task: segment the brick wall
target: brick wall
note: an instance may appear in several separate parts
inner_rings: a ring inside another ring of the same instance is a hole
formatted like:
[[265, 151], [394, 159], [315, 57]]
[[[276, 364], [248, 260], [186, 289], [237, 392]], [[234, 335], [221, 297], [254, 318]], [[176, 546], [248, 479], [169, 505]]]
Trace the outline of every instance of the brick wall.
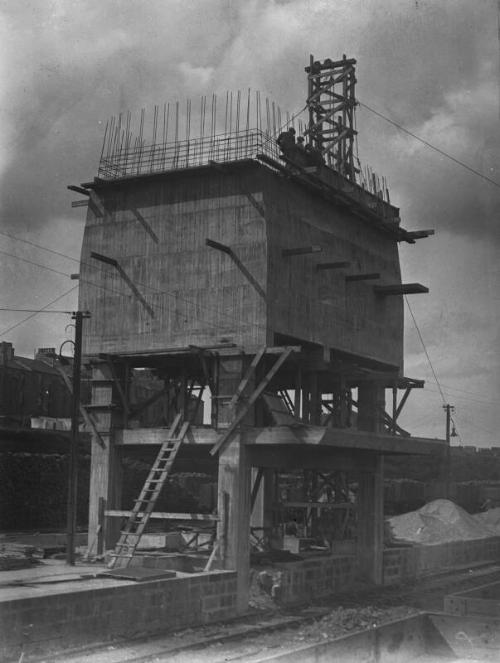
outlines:
[[298, 562], [291, 562], [283, 565], [275, 564], [274, 568], [281, 574], [274, 597], [281, 603], [288, 604], [306, 602], [314, 598], [331, 595], [338, 591], [348, 588], [354, 581], [356, 573], [355, 569], [356, 565], [355, 557], [351, 555], [341, 556], [318, 557]]
[[384, 584], [388, 585], [411, 580], [424, 575], [431, 575], [453, 568], [485, 562], [500, 561], [500, 537], [489, 537], [491, 538], [446, 542], [448, 543], [419, 545], [397, 548], [384, 548]]
[[13, 599], [0, 602], [0, 632], [2, 636], [0, 647], [0, 661], [18, 661], [22, 653], [44, 655], [63, 650], [111, 640], [163, 632], [234, 617], [236, 602], [236, 573], [231, 571], [218, 571], [210, 574], [198, 574], [170, 579], [127, 584], [95, 589], [75, 589], [69, 593], [58, 593], [41, 597]]

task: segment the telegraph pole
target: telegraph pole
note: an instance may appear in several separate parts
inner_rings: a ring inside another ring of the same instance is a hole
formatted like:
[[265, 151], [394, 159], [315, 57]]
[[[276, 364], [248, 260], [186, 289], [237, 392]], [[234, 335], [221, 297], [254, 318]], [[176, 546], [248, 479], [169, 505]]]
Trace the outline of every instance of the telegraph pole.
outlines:
[[447, 404], [442, 406], [446, 413], [446, 481], [446, 498], [450, 500], [451, 467], [451, 414], [456, 409], [451, 405]]
[[81, 360], [82, 348], [82, 333], [83, 319], [90, 317], [89, 312], [75, 311], [72, 316], [75, 323], [75, 330], [72, 387], [71, 432], [71, 441], [68, 474], [67, 522], [67, 539], [66, 562], [71, 565], [75, 565], [75, 544], [77, 501], [78, 465], [78, 452], [80, 405]]

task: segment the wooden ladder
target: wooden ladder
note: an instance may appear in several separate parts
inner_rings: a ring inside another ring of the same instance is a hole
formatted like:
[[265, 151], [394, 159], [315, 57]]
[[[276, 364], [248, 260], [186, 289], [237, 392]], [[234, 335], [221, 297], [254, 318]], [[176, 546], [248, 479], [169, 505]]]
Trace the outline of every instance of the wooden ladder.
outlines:
[[132, 511], [116, 545], [115, 549], [107, 568], [126, 568], [133, 556], [159, 496], [171, 469], [178, 451], [189, 427], [189, 422], [182, 422], [182, 415], [178, 414], [170, 427], [167, 439], [163, 442], [139, 496], [136, 500]]

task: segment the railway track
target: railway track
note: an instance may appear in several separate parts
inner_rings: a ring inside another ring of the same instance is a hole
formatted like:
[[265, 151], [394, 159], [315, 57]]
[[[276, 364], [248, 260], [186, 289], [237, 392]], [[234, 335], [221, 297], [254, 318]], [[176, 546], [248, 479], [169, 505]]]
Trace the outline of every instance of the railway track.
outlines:
[[255, 660], [255, 657], [266, 656], [278, 651], [285, 645], [299, 648], [307, 644], [373, 627], [369, 617], [375, 615], [378, 625], [425, 611], [442, 611], [443, 597], [458, 590], [470, 589], [500, 580], [500, 564], [466, 569], [419, 580], [418, 584], [379, 588], [358, 587], [356, 591], [346, 592], [308, 606], [264, 612], [257, 612], [232, 621], [183, 631], [165, 636], [126, 642], [119, 642], [73, 654], [67, 654], [50, 659], [52, 663], [186, 663], [200, 661], [207, 663]]

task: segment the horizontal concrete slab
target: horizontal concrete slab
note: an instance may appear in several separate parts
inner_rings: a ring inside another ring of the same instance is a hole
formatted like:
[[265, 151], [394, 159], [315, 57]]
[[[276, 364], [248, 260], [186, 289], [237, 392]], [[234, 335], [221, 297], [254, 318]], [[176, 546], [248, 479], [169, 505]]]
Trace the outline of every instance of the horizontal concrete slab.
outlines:
[[[246, 445], [260, 445], [269, 446], [280, 445], [293, 446], [302, 445], [319, 447], [363, 450], [386, 454], [415, 454], [428, 455], [445, 452], [446, 446], [445, 440], [416, 437], [404, 437], [380, 434], [350, 429], [331, 428], [316, 426], [296, 425], [298, 426], [280, 426], [246, 429], [241, 434], [243, 440]], [[168, 434], [168, 428], [139, 428], [137, 429], [123, 429], [115, 431], [115, 444], [126, 446], [159, 445], [166, 441]], [[210, 427], [190, 427], [187, 437], [187, 444], [206, 445], [215, 445], [224, 429], [218, 431]]]

